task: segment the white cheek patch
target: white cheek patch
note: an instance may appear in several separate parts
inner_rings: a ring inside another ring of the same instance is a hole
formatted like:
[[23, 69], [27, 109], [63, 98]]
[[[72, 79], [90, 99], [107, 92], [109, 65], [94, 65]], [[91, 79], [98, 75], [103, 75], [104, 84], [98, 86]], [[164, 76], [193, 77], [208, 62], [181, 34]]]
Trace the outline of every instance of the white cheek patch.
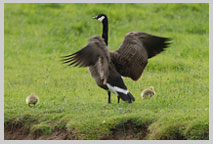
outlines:
[[102, 17], [98, 18], [98, 21], [102, 22], [105, 17], [106, 16], [100, 16]]
[[116, 92], [119, 92], [127, 95], [129, 92], [128, 90], [123, 89], [116, 86], [112, 86], [108, 83], [106, 84], [110, 91], [116, 94], [117, 95], [119, 94]]

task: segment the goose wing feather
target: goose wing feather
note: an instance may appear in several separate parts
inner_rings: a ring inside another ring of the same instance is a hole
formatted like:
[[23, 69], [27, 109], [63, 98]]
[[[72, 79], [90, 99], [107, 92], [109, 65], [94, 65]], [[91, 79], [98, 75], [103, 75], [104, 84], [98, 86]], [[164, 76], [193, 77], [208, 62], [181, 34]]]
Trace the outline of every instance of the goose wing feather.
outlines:
[[84, 67], [96, 65], [97, 61], [101, 59], [101, 62], [104, 63], [108, 63], [109, 61], [109, 53], [108, 49], [105, 44], [103, 38], [102, 38], [99, 36], [95, 36], [91, 38], [90, 38], [89, 42], [85, 47], [78, 51], [70, 55], [64, 56], [62, 60], [64, 63], [68, 63], [70, 67], [71, 65], [75, 66]]
[[143, 45], [147, 52], [148, 56], [148, 58], [151, 58], [163, 51], [170, 45], [172, 39], [170, 38], [168, 38], [156, 36], [149, 34], [141, 32], [136, 32], [135, 35], [140, 41]]
[[146, 66], [148, 62], [148, 58], [150, 58], [156, 55], [161, 52], [167, 47], [168, 47], [170, 39], [156, 36], [149, 34], [141, 32], [131, 32], [126, 35], [124, 40], [119, 49], [113, 52], [110, 52], [110, 57], [116, 68], [116, 69], [122, 76], [129, 77], [134, 80], [138, 80]]

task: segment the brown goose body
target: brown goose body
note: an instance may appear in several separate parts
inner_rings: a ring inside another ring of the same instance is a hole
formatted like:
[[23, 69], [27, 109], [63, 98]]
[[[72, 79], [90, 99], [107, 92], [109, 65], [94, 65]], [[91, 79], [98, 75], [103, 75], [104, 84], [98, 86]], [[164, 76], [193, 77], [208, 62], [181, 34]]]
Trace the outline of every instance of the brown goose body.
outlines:
[[[108, 91], [109, 96], [111, 91], [116, 94], [117, 94], [118, 98], [118, 103], [120, 100], [120, 98], [125, 101], [131, 102], [135, 100], [131, 93], [128, 91], [122, 79], [120, 74], [118, 73], [114, 64], [111, 60], [110, 53], [107, 46], [106, 45], [103, 38], [99, 36], [95, 36], [91, 38], [90, 37], [89, 43], [83, 48], [79, 51], [73, 54], [64, 57], [65, 64], [66, 63], [70, 63], [69, 65], [84, 67], [88, 66], [90, 72], [92, 76], [95, 80], [98, 86]], [[109, 99], [109, 104], [110, 102], [110, 97]]]
[[106, 15], [101, 14], [93, 18], [98, 20], [103, 23], [103, 32], [102, 37], [98, 36], [93, 36], [95, 37], [90, 38], [89, 43], [85, 47], [73, 54], [65, 56], [63, 60], [65, 63], [69, 63], [69, 65], [84, 67], [89, 67], [89, 70], [92, 76], [95, 80], [98, 86], [108, 91], [108, 103], [111, 103], [110, 96], [111, 91], [112, 92], [118, 95], [118, 101], [119, 103], [120, 98], [125, 101], [129, 101], [130, 103], [135, 100], [132, 94], [128, 90], [123, 81], [121, 76], [128, 77], [134, 80], [138, 80], [142, 74], [147, 64], [149, 59], [163, 51], [168, 47], [170, 39], [149, 34], [141, 32], [131, 32], [126, 35], [121, 45], [117, 51], [110, 52], [107, 46], [108, 42], [108, 20]]
[[121, 75], [117, 72], [115, 67], [113, 63], [111, 62], [109, 62], [109, 64], [108, 69], [109, 69], [107, 73], [104, 73], [102, 69], [101, 71], [102, 66], [101, 65], [101, 60], [99, 59], [97, 63], [93, 66], [89, 66], [89, 70], [92, 76], [96, 82], [97, 85], [102, 88], [107, 89], [108, 89], [106, 85], [108, 78], [109, 80], [110, 75], [112, 75], [116, 77], [121, 77]]
[[96, 48], [101, 50], [101, 52], [97, 52], [99, 56], [97, 60], [94, 64], [89, 66], [89, 70], [92, 76], [95, 80], [98, 86], [102, 87], [102, 88], [106, 89], [106, 84], [109, 74], [111, 71], [109, 69], [110, 62], [110, 58], [109, 51], [104, 42], [103, 38], [102, 38], [99, 36], [95, 36], [90, 39], [90, 43], [92, 43], [95, 45], [92, 47], [96, 46], [98, 47]]

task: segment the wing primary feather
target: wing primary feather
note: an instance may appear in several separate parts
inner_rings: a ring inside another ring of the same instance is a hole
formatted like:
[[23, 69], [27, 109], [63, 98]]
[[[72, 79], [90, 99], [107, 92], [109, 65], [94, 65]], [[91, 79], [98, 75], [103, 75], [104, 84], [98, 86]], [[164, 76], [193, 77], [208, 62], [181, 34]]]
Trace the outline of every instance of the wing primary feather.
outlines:
[[77, 59], [75, 57], [71, 57], [67, 59], [63, 59], [62, 61], [64, 61], [64, 64], [67, 63], [71, 62]]
[[65, 63], [63, 64], [69, 63], [73, 61], [73, 59], [72, 59], [68, 61], [63, 62]]
[[100, 56], [102, 56], [106, 59], [108, 51], [108, 50], [105, 44], [103, 39], [99, 36], [95, 36], [90, 39], [88, 44], [85, 47], [78, 51], [72, 54], [61, 57], [64, 64], [68, 64], [68, 66], [72, 66], [71, 65], [75, 67], [77, 66], [81, 67], [85, 67], [90, 66], [96, 64], [97, 61]]
[[65, 61], [70, 60], [74, 58], [74, 56], [71, 57], [63, 59], [60, 60]]
[[74, 64], [78, 62], [76, 60], [74, 61], [67, 66], [70, 66]]
[[63, 56], [61, 56], [61, 58], [65, 58], [70, 57], [76, 54], [77, 52], [69, 55]]

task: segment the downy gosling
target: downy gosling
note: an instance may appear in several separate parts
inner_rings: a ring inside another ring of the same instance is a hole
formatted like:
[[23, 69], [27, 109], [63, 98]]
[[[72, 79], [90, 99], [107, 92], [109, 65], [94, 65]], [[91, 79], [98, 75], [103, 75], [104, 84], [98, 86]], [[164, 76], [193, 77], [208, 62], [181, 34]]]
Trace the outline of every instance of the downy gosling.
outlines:
[[150, 98], [156, 94], [154, 90], [154, 88], [155, 87], [151, 86], [150, 87], [142, 91], [141, 96], [142, 99], [145, 99]]
[[34, 106], [39, 103], [39, 97], [37, 96], [33, 93], [26, 98], [26, 102], [30, 108], [31, 106], [32, 108], [32, 104]]

